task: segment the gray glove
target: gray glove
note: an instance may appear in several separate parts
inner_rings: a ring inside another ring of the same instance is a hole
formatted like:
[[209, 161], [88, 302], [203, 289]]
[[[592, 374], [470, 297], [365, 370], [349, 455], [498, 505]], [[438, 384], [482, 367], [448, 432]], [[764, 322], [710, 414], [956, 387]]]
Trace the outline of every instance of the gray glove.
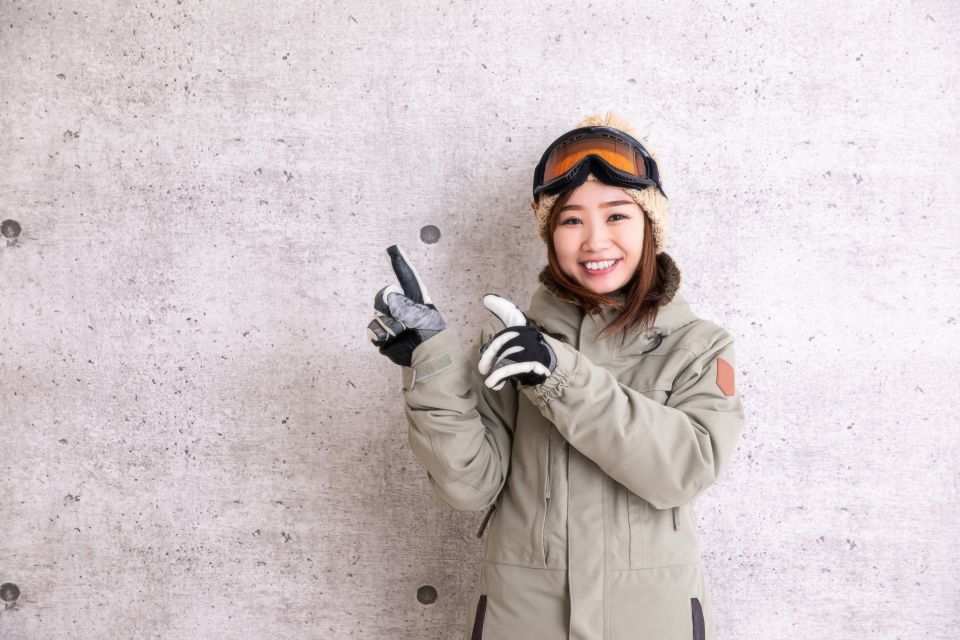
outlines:
[[414, 349], [421, 343], [446, 328], [444, 321], [433, 303], [418, 273], [409, 261], [405, 252], [397, 245], [391, 245], [387, 250], [395, 274], [401, 286], [389, 285], [380, 290], [374, 298], [375, 317], [368, 325], [367, 332], [369, 340], [386, 356], [395, 363], [404, 366], [410, 366]]

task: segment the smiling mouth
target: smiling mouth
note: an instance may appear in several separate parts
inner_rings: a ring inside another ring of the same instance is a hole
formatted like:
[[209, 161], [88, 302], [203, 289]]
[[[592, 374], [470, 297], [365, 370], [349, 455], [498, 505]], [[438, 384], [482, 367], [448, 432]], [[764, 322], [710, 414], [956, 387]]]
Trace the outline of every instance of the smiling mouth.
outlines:
[[583, 268], [588, 274], [593, 275], [604, 275], [610, 272], [616, 268], [623, 259], [616, 259], [613, 264], [608, 267], [604, 269], [591, 269], [587, 267], [585, 263], [580, 263]]

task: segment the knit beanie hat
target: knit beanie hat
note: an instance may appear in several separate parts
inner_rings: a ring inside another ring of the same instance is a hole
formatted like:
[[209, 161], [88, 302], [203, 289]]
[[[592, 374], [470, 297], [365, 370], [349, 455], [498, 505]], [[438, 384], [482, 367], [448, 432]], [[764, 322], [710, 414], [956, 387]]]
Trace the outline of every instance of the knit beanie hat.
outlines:
[[[669, 225], [668, 199], [655, 187], [648, 187], [640, 190], [626, 188], [622, 189], [644, 212], [650, 220], [655, 242], [655, 253], [659, 254], [665, 250]], [[658, 155], [621, 115], [613, 111], [609, 111], [604, 115], [596, 113], [586, 116], [572, 128], [591, 126], [604, 126], [618, 129], [630, 135], [643, 145], [657, 164], [662, 177], [662, 171]], [[539, 202], [530, 202], [537, 221], [539, 235], [544, 242], [548, 244], [551, 216], [555, 204], [564, 193], [552, 195], [541, 194]], [[586, 181], [600, 181], [592, 172], [587, 176]]]

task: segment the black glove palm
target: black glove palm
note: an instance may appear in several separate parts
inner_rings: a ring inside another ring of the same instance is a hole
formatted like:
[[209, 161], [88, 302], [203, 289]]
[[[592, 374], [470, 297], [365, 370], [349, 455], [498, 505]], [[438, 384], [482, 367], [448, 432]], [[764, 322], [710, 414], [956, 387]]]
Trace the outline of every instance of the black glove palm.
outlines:
[[486, 294], [483, 299], [484, 305], [504, 323], [505, 329], [494, 335], [480, 350], [481, 356], [478, 366], [479, 373], [489, 376], [485, 379], [485, 385], [494, 390], [500, 390], [504, 385], [507, 378], [514, 377], [522, 387], [540, 384], [553, 373], [557, 363], [555, 354], [549, 345], [544, 341], [541, 333], [532, 324], [525, 314], [510, 300], [494, 294]]

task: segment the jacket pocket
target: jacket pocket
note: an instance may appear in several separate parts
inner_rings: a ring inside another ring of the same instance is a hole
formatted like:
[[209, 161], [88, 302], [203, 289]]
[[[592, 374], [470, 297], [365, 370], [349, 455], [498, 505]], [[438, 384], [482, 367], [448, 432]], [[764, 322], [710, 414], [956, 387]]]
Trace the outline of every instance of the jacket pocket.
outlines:
[[479, 598], [475, 615], [473, 628], [471, 636], [471, 640], [482, 640], [483, 634], [483, 630], [487, 598], [486, 594], [482, 594]]
[[702, 608], [701, 604], [698, 598], [695, 597], [691, 599], [692, 622], [693, 634], [693, 640], [705, 640], [705, 627]]

